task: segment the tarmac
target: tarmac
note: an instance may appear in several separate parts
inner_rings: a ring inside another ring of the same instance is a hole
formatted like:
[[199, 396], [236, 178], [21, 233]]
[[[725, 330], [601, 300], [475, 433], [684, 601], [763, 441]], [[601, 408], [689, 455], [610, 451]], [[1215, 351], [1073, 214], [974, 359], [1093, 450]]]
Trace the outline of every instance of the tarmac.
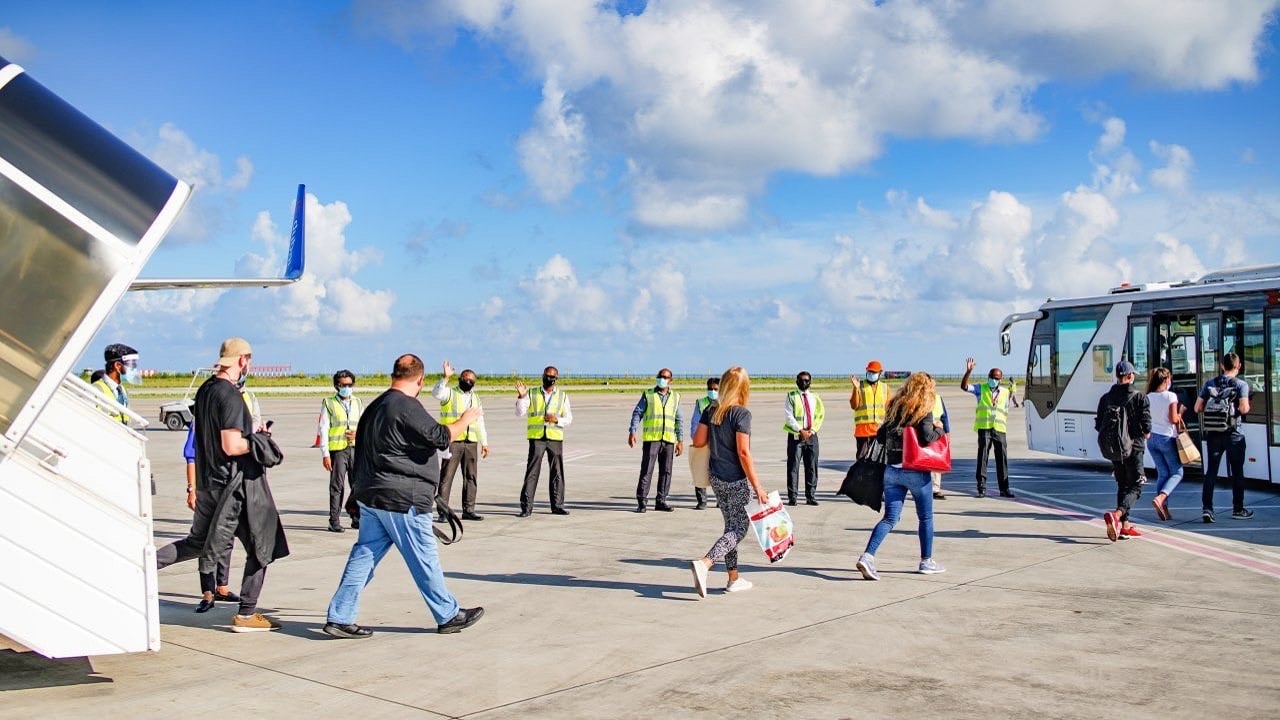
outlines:
[[[516, 518], [527, 447], [512, 391], [482, 386], [492, 453], [480, 466], [479, 522], [467, 523], [464, 540], [440, 550], [450, 588], [464, 606], [484, 605], [485, 618], [460, 634], [440, 637], [399, 556], [390, 552], [363, 596], [359, 622], [376, 632], [367, 640], [333, 640], [319, 630], [355, 534], [327, 532], [327, 476], [312, 445], [320, 399], [261, 398], [287, 459], [270, 477], [293, 553], [270, 567], [260, 608], [285, 624], [278, 633], [229, 633], [233, 604], [195, 615], [199, 593], [194, 562], [161, 571], [162, 651], [60, 661], [0, 651], [0, 718], [255, 716], [395, 718], [637, 718], [742, 716], [792, 718], [1275, 718], [1280, 710], [1280, 488], [1250, 488], [1247, 504], [1257, 513], [1248, 523], [1229, 520], [1229, 491], [1218, 488], [1219, 523], [1199, 524], [1199, 481], [1188, 479], [1172, 497], [1173, 522], [1155, 521], [1149, 484], [1134, 513], [1145, 538], [1108, 542], [1099, 515], [1116, 501], [1108, 466], [1064, 460], [1026, 450], [1020, 410], [1010, 417], [1013, 499], [974, 497], [973, 402], [954, 387], [943, 393], [952, 416], [956, 467], [944, 480], [948, 498], [935, 503], [935, 557], [948, 571], [936, 576], [913, 573], [920, 555], [911, 508], [876, 556], [883, 580], [864, 582], [853, 566], [879, 516], [834, 494], [855, 451], [845, 393], [825, 391], [828, 420], [821, 433], [820, 505], [789, 508], [796, 527], [796, 548], [771, 566], [750, 537], [741, 545], [742, 574], [755, 584], [749, 592], [725, 595], [723, 567], [713, 569], [709, 597], [697, 598], [687, 561], [704, 554], [722, 530], [718, 510], [695, 511], [686, 460], [678, 457], [672, 487], [675, 512], [634, 514], [639, 449], [628, 449], [625, 433], [635, 394], [576, 394], [566, 444], [568, 518], [549, 515], [545, 469], [533, 517]], [[154, 505], [157, 546], [186, 534], [181, 432], [147, 431], [158, 491]], [[753, 452], [766, 487], [786, 492], [781, 392], [753, 394]], [[153, 418], [159, 401], [141, 399], [136, 409]], [[242, 550], [236, 548], [232, 586], [237, 587]]]

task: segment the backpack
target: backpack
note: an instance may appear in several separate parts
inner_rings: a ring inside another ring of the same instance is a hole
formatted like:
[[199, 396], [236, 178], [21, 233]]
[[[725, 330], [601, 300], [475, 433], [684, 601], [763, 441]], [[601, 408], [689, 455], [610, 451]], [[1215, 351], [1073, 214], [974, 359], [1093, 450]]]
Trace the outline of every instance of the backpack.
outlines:
[[1223, 379], [1220, 375], [1208, 388], [1209, 396], [1206, 400], [1201, 416], [1201, 429], [1205, 432], [1228, 432], [1234, 429], [1236, 423], [1235, 412], [1235, 404], [1238, 394], [1238, 390], [1234, 381], [1228, 379], [1226, 384], [1222, 383]]
[[1127, 407], [1128, 403], [1128, 396], [1119, 404], [1112, 404], [1109, 399], [1099, 418], [1098, 443], [1102, 455], [1109, 460], [1119, 462], [1133, 454], [1134, 443], [1129, 427]]

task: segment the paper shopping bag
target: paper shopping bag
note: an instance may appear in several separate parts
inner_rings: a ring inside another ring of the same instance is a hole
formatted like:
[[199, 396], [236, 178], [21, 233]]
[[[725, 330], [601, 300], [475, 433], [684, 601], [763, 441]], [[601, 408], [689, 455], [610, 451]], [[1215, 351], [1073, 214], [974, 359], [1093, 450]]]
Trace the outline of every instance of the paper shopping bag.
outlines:
[[711, 487], [709, 471], [710, 449], [708, 445], [703, 447], [691, 447], [688, 451], [689, 464], [694, 488], [707, 488]]
[[1195, 465], [1201, 463], [1201, 454], [1197, 445], [1191, 438], [1187, 432], [1184, 430], [1177, 434], [1176, 440], [1180, 461], [1185, 465]]
[[793, 525], [788, 513], [784, 507], [778, 491], [769, 493], [767, 504], [762, 506], [755, 500], [748, 503], [745, 508], [757, 539], [770, 563], [782, 560], [794, 545]]

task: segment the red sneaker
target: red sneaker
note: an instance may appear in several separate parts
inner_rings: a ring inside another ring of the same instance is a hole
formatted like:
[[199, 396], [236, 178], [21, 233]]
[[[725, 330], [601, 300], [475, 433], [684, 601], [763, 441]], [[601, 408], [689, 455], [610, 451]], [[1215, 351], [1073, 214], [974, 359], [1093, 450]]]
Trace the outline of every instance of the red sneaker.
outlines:
[[1106, 527], [1107, 536], [1110, 541], [1115, 542], [1119, 537], [1120, 531], [1122, 524], [1119, 514], [1114, 512], [1105, 512], [1103, 516], [1104, 523]]
[[1130, 525], [1129, 527], [1124, 527], [1120, 530], [1119, 535], [1122, 538], [1135, 538], [1144, 536], [1135, 526]]

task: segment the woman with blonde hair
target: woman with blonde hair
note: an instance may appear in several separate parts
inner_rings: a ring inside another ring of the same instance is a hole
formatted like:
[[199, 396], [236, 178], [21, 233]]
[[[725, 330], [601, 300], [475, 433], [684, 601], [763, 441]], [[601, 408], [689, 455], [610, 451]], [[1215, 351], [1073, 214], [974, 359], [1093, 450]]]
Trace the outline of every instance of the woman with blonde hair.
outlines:
[[940, 419], [933, 416], [936, 389], [934, 379], [927, 373], [918, 372], [911, 375], [887, 405], [885, 419], [876, 436], [887, 448], [884, 482], [884, 515], [874, 528], [865, 550], [855, 565], [866, 580], [879, 580], [874, 554], [898, 521], [908, 492], [912, 495], [919, 520], [918, 536], [922, 555], [917, 571], [925, 575], [944, 572], [944, 568], [932, 559], [933, 527], [933, 499], [930, 472], [903, 469], [903, 429], [912, 426], [921, 445], [931, 444], [944, 436]]
[[761, 504], [767, 503], [768, 496], [757, 476], [750, 450], [751, 412], [747, 408], [750, 392], [750, 382], [747, 372], [739, 365], [726, 370], [720, 381], [718, 401], [703, 411], [693, 439], [693, 447], [710, 447], [710, 478], [724, 521], [724, 532], [704, 557], [691, 562], [695, 589], [700, 597], [706, 597], [707, 573], [715, 562], [724, 561], [728, 575], [727, 593], [751, 589], [752, 583], [739, 577], [737, 545], [750, 533], [750, 523], [745, 510], [752, 493]]

